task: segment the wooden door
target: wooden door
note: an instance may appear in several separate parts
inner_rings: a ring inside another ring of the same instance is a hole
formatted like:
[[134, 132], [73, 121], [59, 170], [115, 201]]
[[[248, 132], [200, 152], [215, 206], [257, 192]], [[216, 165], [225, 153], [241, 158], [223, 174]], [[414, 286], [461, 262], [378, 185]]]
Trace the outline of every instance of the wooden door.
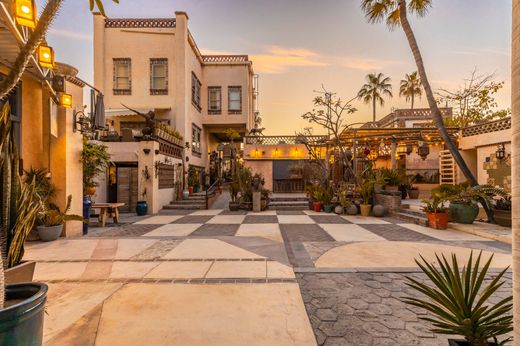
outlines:
[[117, 202], [125, 203], [125, 206], [119, 209], [122, 212], [131, 212], [135, 211], [136, 206], [138, 198], [138, 167], [117, 167]]

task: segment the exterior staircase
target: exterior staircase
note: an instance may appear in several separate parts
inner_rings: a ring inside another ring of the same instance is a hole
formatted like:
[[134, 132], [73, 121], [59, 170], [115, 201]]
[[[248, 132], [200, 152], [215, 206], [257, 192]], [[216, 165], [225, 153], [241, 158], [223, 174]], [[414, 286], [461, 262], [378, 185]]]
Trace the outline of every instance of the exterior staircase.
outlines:
[[163, 209], [168, 210], [197, 210], [206, 209], [206, 192], [197, 192], [199, 193], [194, 193], [190, 195], [188, 199], [182, 200], [173, 201], [168, 205], [163, 206]]
[[428, 227], [428, 221], [423, 211], [420, 210], [420, 207], [416, 206], [411, 206], [408, 204], [402, 204], [402, 208], [394, 211], [390, 215], [394, 217], [404, 221], [404, 222], [416, 224]]
[[301, 194], [296, 194], [292, 196], [291, 194], [273, 194], [270, 199], [268, 206], [268, 210], [305, 210], [309, 209], [309, 200], [305, 195]]

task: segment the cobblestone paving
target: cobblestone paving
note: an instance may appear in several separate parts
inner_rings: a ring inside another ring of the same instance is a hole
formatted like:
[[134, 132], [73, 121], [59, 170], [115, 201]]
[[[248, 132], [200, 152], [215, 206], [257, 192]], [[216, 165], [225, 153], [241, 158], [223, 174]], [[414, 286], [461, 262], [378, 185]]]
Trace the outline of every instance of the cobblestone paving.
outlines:
[[[405, 276], [407, 275], [421, 281], [426, 279], [425, 275], [417, 272], [408, 274], [394, 273], [311, 273], [297, 274], [297, 278], [308, 315], [317, 340], [318, 344], [327, 346], [334, 345], [391, 345], [410, 346], [414, 345], [427, 346], [447, 345], [447, 336], [437, 335], [429, 331], [430, 326], [427, 322], [420, 320], [427, 314], [421, 309], [407, 305], [400, 300], [404, 296], [419, 296], [416, 292], [405, 285]], [[511, 294], [512, 286], [511, 274], [507, 272], [505, 284], [491, 301], [495, 302]]]

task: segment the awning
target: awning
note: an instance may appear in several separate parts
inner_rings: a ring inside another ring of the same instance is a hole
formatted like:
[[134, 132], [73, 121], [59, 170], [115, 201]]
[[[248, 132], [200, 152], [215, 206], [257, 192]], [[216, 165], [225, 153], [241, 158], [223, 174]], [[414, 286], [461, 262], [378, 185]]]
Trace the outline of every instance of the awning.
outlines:
[[[122, 116], [128, 116], [137, 115], [136, 113], [128, 109], [124, 108], [113, 109], [111, 108], [106, 108], [105, 111], [105, 116], [107, 117]], [[167, 108], [133, 108], [137, 111], [143, 113], [147, 113], [152, 109], [156, 112], [166, 111], [171, 110], [171, 106]]]

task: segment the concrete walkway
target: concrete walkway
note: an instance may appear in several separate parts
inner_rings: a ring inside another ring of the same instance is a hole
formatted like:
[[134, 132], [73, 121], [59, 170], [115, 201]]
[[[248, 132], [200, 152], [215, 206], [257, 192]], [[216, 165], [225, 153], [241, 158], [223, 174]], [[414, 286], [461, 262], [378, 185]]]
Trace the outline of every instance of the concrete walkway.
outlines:
[[[368, 312], [363, 296], [344, 303], [349, 286], [356, 295], [365, 284], [362, 273], [384, 272], [395, 273], [418, 271], [413, 260], [421, 253], [431, 257], [435, 253], [455, 253], [465, 258], [471, 250], [483, 250], [485, 256], [495, 252], [494, 267], [503, 267], [511, 262], [510, 245], [455, 230], [439, 231], [389, 218], [368, 218], [302, 211], [231, 212], [223, 209], [194, 211], [166, 211], [157, 215], [131, 219], [133, 222], [92, 229], [87, 237], [79, 239], [63, 239], [48, 243], [28, 243], [24, 260], [37, 260], [35, 279], [49, 283], [49, 293], [44, 330], [45, 345], [280, 345], [380, 345], [384, 338], [398, 342], [400, 336], [407, 336], [403, 345], [434, 344], [440, 340], [427, 331], [424, 325], [400, 324], [395, 331], [387, 330], [388, 309], [377, 304]], [[397, 284], [405, 286], [400, 275], [397, 280], [381, 281], [375, 289], [384, 288], [392, 292]], [[403, 318], [417, 318], [420, 312], [399, 305], [398, 313], [406, 313]]]

